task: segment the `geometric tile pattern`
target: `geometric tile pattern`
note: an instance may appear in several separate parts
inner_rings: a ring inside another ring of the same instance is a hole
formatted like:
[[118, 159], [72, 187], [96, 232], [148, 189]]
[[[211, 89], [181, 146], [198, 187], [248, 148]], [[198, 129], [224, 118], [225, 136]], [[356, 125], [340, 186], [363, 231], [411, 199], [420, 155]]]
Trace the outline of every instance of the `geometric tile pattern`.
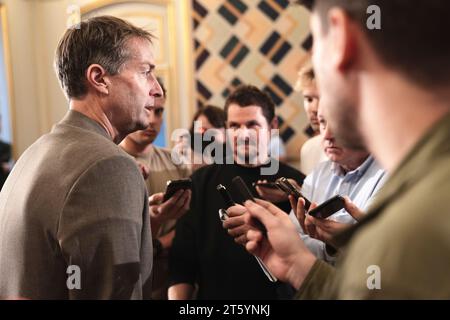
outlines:
[[289, 157], [298, 158], [300, 147], [306, 138], [303, 131], [307, 124], [300, 94], [293, 91], [298, 71], [308, 60], [312, 42], [310, 35], [307, 11], [299, 6], [289, 4], [289, 0], [191, 0], [193, 11], [193, 28], [195, 55], [196, 105], [212, 104], [222, 107], [227, 96], [235, 87], [242, 83], [255, 85], [266, 91], [273, 99], [277, 107], [277, 114], [279, 118], [281, 138], [285, 141]]

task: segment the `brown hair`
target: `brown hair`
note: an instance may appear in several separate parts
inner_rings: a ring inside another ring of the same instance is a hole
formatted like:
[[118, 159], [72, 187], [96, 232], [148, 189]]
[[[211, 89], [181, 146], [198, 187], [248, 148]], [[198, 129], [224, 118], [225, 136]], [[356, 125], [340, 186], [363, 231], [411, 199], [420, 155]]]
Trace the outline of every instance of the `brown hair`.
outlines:
[[236, 104], [240, 106], [240, 107], [257, 106], [261, 107], [264, 116], [269, 125], [275, 116], [275, 107], [274, 103], [268, 94], [254, 86], [250, 85], [240, 85], [230, 94], [226, 100], [224, 110], [227, 116], [228, 109], [231, 104]]
[[[450, 9], [450, 2], [446, 0], [430, 0], [418, 1], [396, 0], [297, 0], [297, 2], [311, 9], [320, 15], [325, 32], [328, 27], [326, 16], [330, 8], [338, 7], [344, 10], [350, 18], [357, 22], [366, 35], [369, 42], [383, 62], [390, 67], [398, 70], [420, 85], [427, 87], [448, 85], [450, 81], [450, 44], [445, 35], [448, 29], [448, 13]], [[369, 30], [365, 24], [368, 18], [367, 10], [370, 5], [377, 5], [381, 12], [381, 30]]]
[[225, 126], [226, 116], [224, 110], [216, 106], [211, 105], [207, 105], [199, 108], [193, 117], [193, 122], [190, 130], [193, 134], [194, 128], [194, 122], [197, 121], [200, 116], [203, 115], [207, 118], [211, 125], [215, 128], [224, 128]]
[[82, 22], [77, 26], [67, 30], [60, 41], [56, 51], [54, 63], [55, 69], [61, 85], [68, 98], [82, 98], [87, 92], [85, 73], [88, 67], [93, 64], [98, 64], [105, 68], [108, 73], [112, 75], [117, 74], [124, 62], [128, 60], [131, 54], [127, 47], [127, 41], [134, 37], [145, 39], [151, 42], [154, 37], [151, 33], [146, 31], [118, 18], [110, 16], [98, 16]]
[[307, 64], [306, 66], [302, 67], [298, 73], [297, 81], [296, 82], [294, 88], [294, 90], [298, 92], [302, 92], [305, 88], [306, 87], [317, 84], [316, 83], [315, 79], [315, 75], [313, 67], [311, 64]]

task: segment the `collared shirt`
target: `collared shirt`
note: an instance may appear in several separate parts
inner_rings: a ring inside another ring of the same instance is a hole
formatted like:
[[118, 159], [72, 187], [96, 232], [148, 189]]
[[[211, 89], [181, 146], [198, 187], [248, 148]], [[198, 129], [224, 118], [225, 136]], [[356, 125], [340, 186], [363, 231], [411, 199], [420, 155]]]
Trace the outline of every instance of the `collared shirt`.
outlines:
[[[371, 155], [358, 167], [352, 171], [345, 173], [338, 164], [330, 160], [320, 163], [311, 174], [307, 176], [302, 187], [302, 194], [312, 202], [320, 204], [336, 195], [347, 196], [352, 200], [359, 209], [365, 211], [371, 202], [373, 197], [384, 183], [386, 175], [384, 171]], [[331, 262], [335, 259], [326, 255], [325, 244], [323, 242], [312, 238], [305, 234], [300, 230], [303, 240], [309, 249], [319, 258]], [[357, 221], [343, 209], [327, 218], [337, 222], [349, 224], [355, 223]]]
[[450, 299], [450, 275], [448, 271], [450, 256], [450, 202], [448, 197], [450, 188], [450, 112], [430, 128], [404, 158], [375, 199], [367, 214], [359, 223], [345, 231], [337, 239], [344, 248], [336, 269], [318, 259], [305, 279], [297, 294], [298, 299], [336, 298], [343, 299]]

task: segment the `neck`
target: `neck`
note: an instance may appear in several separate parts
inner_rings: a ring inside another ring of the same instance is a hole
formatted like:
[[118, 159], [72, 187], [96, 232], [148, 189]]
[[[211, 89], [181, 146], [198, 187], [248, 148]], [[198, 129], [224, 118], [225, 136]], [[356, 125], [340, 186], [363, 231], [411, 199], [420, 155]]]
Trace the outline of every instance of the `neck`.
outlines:
[[262, 157], [260, 156], [256, 157], [256, 163], [250, 163], [252, 162], [248, 159], [244, 159], [247, 161], [244, 161], [240, 160], [238, 156], [235, 153], [234, 156], [234, 162], [239, 165], [243, 167], [251, 168], [258, 167], [267, 163], [270, 159], [270, 157], [268, 156]]
[[120, 144], [120, 145], [127, 153], [136, 157], [141, 156], [148, 153], [153, 147], [152, 143], [148, 144], [139, 144], [127, 136]]
[[120, 142], [123, 138], [112, 124], [104, 111], [101, 106], [96, 99], [91, 98], [88, 96], [81, 100], [77, 100], [71, 99], [69, 105], [70, 109], [81, 113], [101, 125], [106, 131], [111, 138], [116, 144]]
[[369, 155], [369, 153], [365, 151], [361, 151], [361, 152], [357, 154], [350, 160], [346, 163], [344, 164], [340, 164], [341, 169], [346, 173], [354, 170], [361, 166], [368, 157]]
[[428, 91], [409, 82], [397, 73], [387, 70], [383, 70], [375, 76], [366, 78], [361, 80], [360, 114], [360, 123], [368, 149], [388, 172], [394, 171], [408, 153], [427, 131], [450, 110], [450, 89], [439, 91]]

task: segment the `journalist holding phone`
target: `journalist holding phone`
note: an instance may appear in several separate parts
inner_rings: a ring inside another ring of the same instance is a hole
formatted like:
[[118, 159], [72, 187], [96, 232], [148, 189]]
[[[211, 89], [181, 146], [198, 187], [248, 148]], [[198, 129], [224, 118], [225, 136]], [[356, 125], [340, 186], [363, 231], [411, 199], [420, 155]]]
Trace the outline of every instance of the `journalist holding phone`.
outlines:
[[[304, 197], [315, 204], [321, 204], [336, 195], [348, 197], [345, 202], [346, 208], [351, 206], [353, 210], [341, 209], [326, 219], [319, 219], [305, 213], [304, 200], [297, 203], [292, 200], [292, 206], [295, 210], [300, 225], [299, 232], [307, 248], [318, 258], [334, 264], [338, 247], [332, 241], [333, 236], [351, 224], [355, 223], [358, 217], [352, 217], [362, 210], [366, 210], [372, 199], [385, 181], [385, 172], [374, 159], [367, 150], [361, 149], [354, 150], [342, 147], [336, 140], [327, 123], [323, 110], [319, 103], [318, 116], [323, 148], [329, 160], [319, 163], [316, 167], [305, 179], [301, 190]], [[236, 235], [237, 240], [246, 240], [242, 235], [245, 229], [241, 227], [248, 219], [248, 213], [241, 215], [244, 210], [240, 205], [234, 208], [227, 210], [230, 220], [223, 223], [225, 227], [230, 229], [231, 234]]]
[[[365, 146], [387, 171], [389, 177], [363, 218], [356, 224], [345, 230], [334, 239], [346, 254], [341, 254], [335, 268], [314, 256], [297, 235], [294, 225], [276, 206], [264, 201], [246, 201], [245, 206], [251, 215], [266, 226], [267, 238], [258, 230], [247, 231], [246, 249], [261, 258], [270, 271], [279, 279], [288, 282], [298, 290], [296, 297], [300, 299], [448, 299], [450, 295], [448, 268], [450, 259], [448, 247], [450, 242], [449, 229], [450, 150], [448, 142], [450, 138], [450, 64], [448, 59], [450, 48], [447, 41], [443, 41], [447, 23], [445, 18], [450, 7], [449, 1], [435, 0], [416, 2], [412, 5], [396, 0], [376, 1], [383, 15], [382, 30], [369, 30], [365, 18], [370, 1], [315, 0], [302, 2], [312, 9], [311, 25], [314, 38], [313, 60], [321, 93], [321, 103], [333, 132], [345, 146], [354, 148]], [[381, 285], [374, 288], [368, 284], [368, 270], [375, 266], [381, 271]], [[425, 19], [426, 23], [416, 23]]]
[[[275, 107], [269, 96], [261, 90], [253, 86], [242, 85], [230, 94], [225, 103], [227, 134], [227, 140], [236, 145], [240, 139], [246, 143], [240, 148], [234, 148], [226, 164], [215, 163], [201, 168], [192, 175], [192, 199], [190, 209], [187, 214], [178, 220], [175, 236], [169, 259], [169, 271], [171, 282], [169, 290], [169, 299], [190, 299], [194, 297], [194, 288], [198, 286], [197, 299], [278, 299], [278, 284], [270, 282], [256, 259], [247, 253], [243, 247], [235, 242], [222, 227], [218, 214], [220, 209], [227, 207], [216, 187], [221, 184], [229, 189], [232, 199], [238, 203], [242, 203], [243, 197], [232, 185], [233, 177], [240, 176], [255, 196], [256, 191], [251, 184], [262, 179], [274, 180], [283, 176], [296, 180], [299, 185], [304, 179], [300, 172], [285, 164], [279, 162], [279, 170], [273, 175], [262, 175], [263, 169], [277, 159], [270, 159], [267, 147], [270, 143], [270, 130], [276, 126]], [[288, 199], [278, 205], [286, 211], [291, 211]]]
[[[328, 125], [322, 108], [319, 103], [318, 115], [322, 140], [323, 149], [329, 160], [318, 164], [304, 182], [301, 193], [312, 202], [320, 204], [336, 195], [347, 196], [360, 210], [365, 211], [378, 191], [385, 182], [385, 172], [367, 150], [361, 149], [351, 149], [343, 147], [336, 140]], [[297, 216], [302, 228], [302, 237], [306, 245], [317, 257], [330, 262], [334, 261], [335, 255], [333, 248], [325, 246], [326, 242], [333, 247], [332, 236], [347, 226], [357, 221], [347, 210], [340, 210], [325, 220], [315, 218], [310, 215], [304, 215], [304, 210], [297, 208]]]

